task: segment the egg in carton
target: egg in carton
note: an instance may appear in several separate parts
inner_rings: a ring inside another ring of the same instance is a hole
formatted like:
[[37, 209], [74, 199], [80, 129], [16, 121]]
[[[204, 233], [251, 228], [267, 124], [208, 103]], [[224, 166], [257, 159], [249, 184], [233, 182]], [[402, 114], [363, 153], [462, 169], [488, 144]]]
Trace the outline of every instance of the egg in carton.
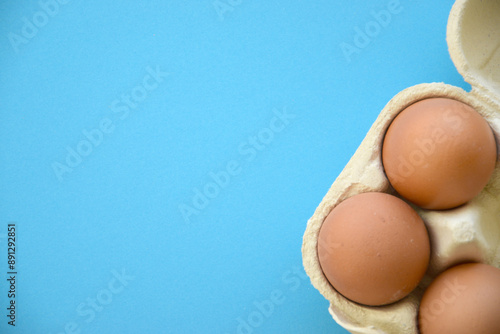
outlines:
[[446, 98], [460, 101], [472, 107], [487, 121], [496, 139], [497, 153], [500, 142], [500, 0], [457, 0], [450, 13], [447, 29], [447, 41], [451, 57], [457, 69], [473, 88], [469, 93], [457, 87], [441, 83], [420, 84], [406, 89], [394, 96], [383, 109], [354, 155], [337, 178], [308, 222], [302, 244], [303, 264], [311, 282], [330, 303], [329, 311], [336, 322], [353, 334], [379, 334], [384, 333], [419, 334], [418, 321], [419, 305], [425, 290], [438, 275], [453, 266], [465, 262], [477, 262], [500, 268], [500, 165], [496, 157], [494, 171], [486, 185], [479, 194], [465, 204], [449, 210], [437, 210], [425, 209], [417, 205], [411, 205], [423, 220], [428, 231], [431, 252], [428, 269], [416, 288], [404, 298], [391, 304], [379, 306], [367, 306], [351, 301], [335, 290], [323, 272], [318, 254], [318, 235], [327, 216], [343, 201], [355, 195], [371, 192], [382, 192], [399, 196], [387, 178], [383, 163], [382, 150], [386, 133], [392, 122], [400, 112], [419, 101], [431, 98]]

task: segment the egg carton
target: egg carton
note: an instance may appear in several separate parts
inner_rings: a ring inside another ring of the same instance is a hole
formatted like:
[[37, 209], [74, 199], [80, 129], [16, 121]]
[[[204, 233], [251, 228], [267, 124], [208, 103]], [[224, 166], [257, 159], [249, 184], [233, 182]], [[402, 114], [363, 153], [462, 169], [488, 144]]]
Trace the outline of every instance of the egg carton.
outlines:
[[497, 144], [497, 152], [500, 145], [500, 0], [457, 0], [454, 4], [449, 17], [447, 29], [447, 41], [451, 57], [458, 71], [472, 87], [469, 93], [460, 88], [442, 83], [421, 84], [405, 89], [392, 98], [381, 112], [361, 144], [342, 172], [337, 178], [308, 222], [302, 245], [303, 263], [313, 285], [330, 303], [329, 311], [335, 321], [353, 334], [418, 334], [417, 315], [420, 301], [425, 290], [437, 275], [455, 264], [470, 261], [485, 263], [500, 268], [500, 164], [497, 157], [495, 170], [488, 184], [476, 197], [464, 205], [454, 209], [442, 211], [428, 210], [413, 206], [424, 221], [428, 230], [431, 243], [431, 256], [428, 270], [417, 288], [404, 299], [386, 306], [364, 306], [346, 299], [331, 286], [321, 269], [317, 251], [318, 235], [323, 222], [329, 213], [342, 201], [359, 193], [374, 192], [396, 193], [385, 176], [381, 155], [382, 145], [385, 133], [392, 121], [403, 109], [420, 100], [437, 97], [451, 98], [468, 104], [484, 117], [494, 132]]

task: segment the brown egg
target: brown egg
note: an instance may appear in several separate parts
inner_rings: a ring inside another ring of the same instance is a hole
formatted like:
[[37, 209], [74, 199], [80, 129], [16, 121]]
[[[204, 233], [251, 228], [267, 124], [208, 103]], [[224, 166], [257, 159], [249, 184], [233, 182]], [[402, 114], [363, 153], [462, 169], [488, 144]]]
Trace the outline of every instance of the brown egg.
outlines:
[[441, 334], [445, 333], [462, 334], [500, 334], [500, 269], [484, 264], [470, 263], [456, 266], [445, 271], [434, 280], [425, 292], [420, 305], [419, 316], [419, 323], [421, 334]]
[[327, 216], [320, 230], [318, 240], [318, 255], [321, 267], [327, 279], [340, 294], [357, 303], [375, 306], [389, 304], [405, 297], [418, 285], [428, 266], [430, 253], [430, 245], [426, 228], [421, 218], [409, 205], [402, 200], [389, 194], [372, 192], [356, 195], [342, 202]]
[[471, 107], [461, 102], [447, 98], [429, 98], [415, 103], [403, 110], [394, 120], [388, 129], [383, 144], [382, 156], [385, 172], [391, 184], [401, 196], [426, 209], [449, 209], [466, 203], [478, 194], [488, 182], [494, 170], [497, 157], [496, 142], [492, 131], [485, 119]]

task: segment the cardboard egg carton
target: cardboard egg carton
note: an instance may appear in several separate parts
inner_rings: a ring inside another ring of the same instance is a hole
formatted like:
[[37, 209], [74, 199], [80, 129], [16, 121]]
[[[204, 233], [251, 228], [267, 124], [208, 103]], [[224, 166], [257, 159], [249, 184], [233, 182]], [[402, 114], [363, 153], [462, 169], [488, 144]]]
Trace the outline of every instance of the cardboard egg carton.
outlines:
[[427, 273], [416, 289], [404, 299], [386, 306], [364, 306], [346, 299], [331, 286], [321, 269], [317, 252], [318, 234], [323, 222], [332, 209], [344, 200], [354, 195], [367, 192], [396, 193], [385, 176], [381, 155], [382, 144], [386, 130], [399, 112], [419, 100], [435, 97], [445, 97], [461, 101], [471, 106], [485, 118], [494, 132], [497, 143], [497, 152], [500, 145], [500, 0], [457, 0], [450, 13], [447, 29], [447, 41], [451, 57], [457, 69], [473, 89], [469, 92], [457, 87], [441, 83], [420, 84], [406, 89], [393, 97], [383, 109], [356, 152], [333, 184], [308, 222], [304, 236], [302, 250], [304, 267], [313, 284], [330, 303], [329, 311], [336, 322], [352, 333], [367, 334], [418, 334], [417, 315], [420, 300], [426, 288], [439, 273], [456, 264], [467, 261], [481, 262], [500, 268], [500, 165], [498, 157], [495, 170], [489, 182], [479, 195], [464, 205], [454, 209], [442, 211], [427, 210], [413, 206], [425, 222], [431, 240], [431, 258]]

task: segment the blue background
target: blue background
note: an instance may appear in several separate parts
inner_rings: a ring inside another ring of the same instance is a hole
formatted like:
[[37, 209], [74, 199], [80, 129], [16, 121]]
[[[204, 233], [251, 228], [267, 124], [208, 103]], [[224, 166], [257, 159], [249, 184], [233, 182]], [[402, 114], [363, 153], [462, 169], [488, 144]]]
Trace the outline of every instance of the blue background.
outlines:
[[[374, 27], [374, 14], [387, 9], [391, 1], [274, 1], [222, 0], [226, 7], [216, 9], [213, 1], [66, 1], [54, 7], [52, 0], [32, 1], [2, 1], [0, 5], [0, 246], [1, 250], [0, 333], [347, 333], [330, 318], [327, 301], [312, 287], [302, 268], [301, 243], [307, 220], [364, 137], [379, 112], [396, 93], [417, 83], [442, 82], [468, 88], [450, 60], [445, 39], [447, 18], [453, 1], [400, 1], [400, 13], [392, 14], [385, 27], [371, 31], [372, 38], [348, 57], [342, 51], [343, 42], [355, 47], [356, 28]], [[17, 223], [17, 327], [7, 326], [6, 235], [8, 222]], [[128, 108], [123, 98], [143, 92], [148, 95]], [[291, 118], [280, 124], [274, 115], [286, 112]], [[67, 165], [68, 151], [83, 153]], [[90, 144], [84, 133], [94, 133], [94, 144]], [[160, 71], [162, 76], [153, 81], [150, 72]], [[219, 175], [219, 185], [215, 185], [212, 172]], [[143, 79], [151, 90], [143, 90]], [[40, 26], [29, 30], [34, 21]], [[226, 174], [228, 163], [233, 174]]]

